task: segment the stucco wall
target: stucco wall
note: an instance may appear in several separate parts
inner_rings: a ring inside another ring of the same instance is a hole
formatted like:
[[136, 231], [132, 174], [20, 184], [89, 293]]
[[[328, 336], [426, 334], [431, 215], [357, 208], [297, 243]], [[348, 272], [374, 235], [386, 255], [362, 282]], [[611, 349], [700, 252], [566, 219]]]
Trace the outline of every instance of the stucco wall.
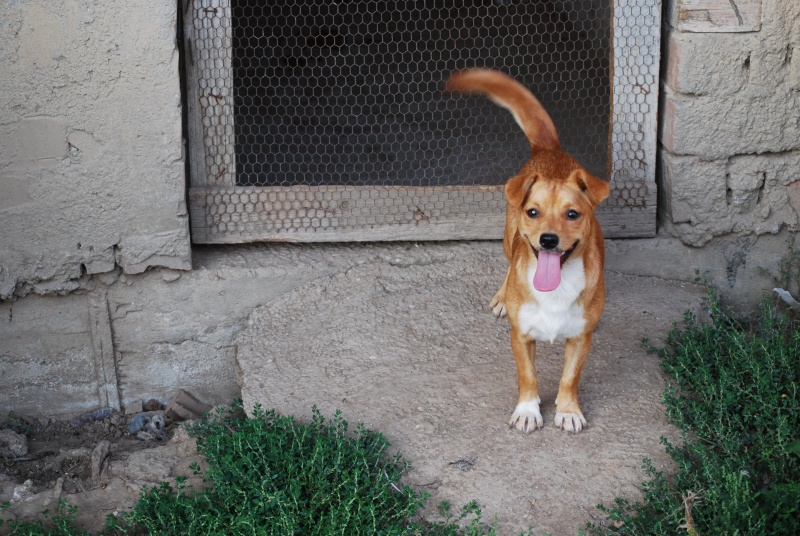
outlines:
[[[379, 266], [403, 254], [404, 243], [387, 246], [299, 246], [277, 245], [195, 248], [196, 265], [190, 273], [190, 256], [183, 163], [175, 0], [135, 0], [123, 3], [106, 0], [7, 0], [0, 2], [0, 360], [0, 407], [30, 414], [66, 417], [107, 404], [116, 407], [145, 397], [165, 398], [182, 386], [209, 403], [224, 403], [237, 395], [234, 337], [252, 309], [307, 281], [340, 273], [367, 261]], [[787, 230], [798, 230], [800, 191], [800, 2], [747, 0], [747, 5], [759, 4], [758, 25], [747, 19], [746, 31], [702, 31], [702, 15], [691, 28], [670, 27], [664, 37], [667, 65], [663, 82], [660, 191], [662, 236], [651, 240], [607, 241], [607, 270], [692, 281], [697, 270], [742, 305], [752, 305], [772, 283], [759, 269], [773, 270], [786, 247]], [[453, 254], [462, 245], [444, 243], [435, 247], [431, 257]], [[493, 259], [502, 259], [502, 246], [495, 242]], [[729, 1], [705, 0], [725, 8]], [[667, 9], [682, 0], [668, 0]]]
[[713, 0], [670, 0], [665, 50], [661, 131], [660, 213], [664, 230], [690, 245], [701, 246], [718, 236], [732, 234], [744, 236], [800, 230], [800, 2], [781, 0], [740, 0], [736, 2]]
[[155, 264], [181, 270], [191, 268], [185, 188], [175, 0], [134, 0], [126, 2], [83, 0], [12, 0], [0, 2], [0, 230], [0, 300], [35, 292], [64, 293], [78, 288], [81, 275], [110, 272], [118, 265], [125, 273], [138, 273]]

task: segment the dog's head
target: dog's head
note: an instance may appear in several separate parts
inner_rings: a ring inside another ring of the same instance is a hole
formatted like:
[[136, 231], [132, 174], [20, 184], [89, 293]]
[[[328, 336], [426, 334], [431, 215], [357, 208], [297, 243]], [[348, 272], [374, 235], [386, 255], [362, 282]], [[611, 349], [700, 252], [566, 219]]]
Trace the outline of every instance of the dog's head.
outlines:
[[498, 71], [475, 69], [454, 74], [447, 82], [446, 89], [452, 91], [484, 94], [497, 104], [509, 110], [529, 140], [533, 155], [517, 176], [507, 182], [505, 192], [513, 217], [518, 219], [513, 226], [521, 239], [527, 242], [538, 260], [534, 286], [541, 291], [554, 290], [560, 283], [560, 267], [580, 252], [597, 224], [594, 215], [595, 208], [609, 195], [610, 187], [607, 183], [591, 175], [561, 149], [559, 138], [552, 120], [540, 103], [525, 87]]
[[[609, 184], [588, 173], [563, 152], [548, 151], [533, 158], [520, 173], [506, 184], [505, 192], [510, 206], [516, 209], [518, 239], [523, 240], [530, 246], [538, 261], [534, 286], [541, 291], [553, 290], [559, 285], [561, 267], [575, 255], [580, 255], [588, 240], [593, 239], [593, 227], [597, 225], [594, 213], [595, 207], [609, 195]], [[567, 167], [572, 160], [573, 166]]]

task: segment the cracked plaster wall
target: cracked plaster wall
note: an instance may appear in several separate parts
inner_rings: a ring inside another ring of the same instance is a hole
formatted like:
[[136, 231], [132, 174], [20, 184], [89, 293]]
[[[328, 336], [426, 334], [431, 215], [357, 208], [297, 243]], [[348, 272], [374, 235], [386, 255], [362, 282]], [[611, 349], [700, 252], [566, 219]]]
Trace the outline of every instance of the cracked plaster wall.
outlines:
[[63, 294], [78, 288], [81, 275], [109, 273], [117, 266], [130, 275], [152, 266], [191, 269], [189, 230], [185, 201], [185, 188], [175, 0], [135, 0], [127, 2], [80, 0], [12, 0], [0, 3], [0, 152], [0, 301], [34, 292]]
[[[0, 247], [0, 406], [23, 413], [67, 417], [105, 405], [123, 405], [141, 397], [163, 399], [182, 386], [209, 403], [226, 403], [237, 394], [234, 336], [252, 309], [305, 282], [347, 269], [351, 263], [392, 262], [366, 247], [241, 247], [196, 250], [196, 268], [189, 273], [190, 251], [184, 193], [175, 1], [137, 0], [125, 4], [72, 0], [11, 0], [0, 4]], [[749, 299], [767, 288], [759, 270], [775, 264], [754, 250], [782, 253], [786, 237], [778, 229], [797, 229], [800, 209], [800, 130], [796, 104], [800, 90], [799, 3], [763, 0], [759, 28], [738, 33], [668, 30], [666, 52], [669, 61], [664, 80], [660, 199], [666, 230], [681, 239], [609, 241], [608, 270], [692, 280], [695, 270], [710, 271], [711, 281]], [[438, 244], [431, 256], [458, 255], [462, 244]], [[492, 259], [502, 258], [501, 244], [483, 244]], [[683, 244], [704, 245], [702, 256]], [[402, 258], [404, 244], [389, 247]], [[46, 295], [13, 300], [32, 292]], [[141, 273], [154, 264], [166, 267]]]
[[800, 2], [780, 0], [741, 0], [726, 2], [715, 0], [668, 0], [670, 26], [666, 28], [662, 107], [659, 198], [661, 223], [668, 233], [693, 246], [703, 246], [716, 237], [733, 233], [740, 236], [774, 234], [783, 230], [796, 231], [800, 229], [800, 86]]
[[[237, 375], [235, 335], [246, 326], [251, 310], [312, 281], [346, 273], [355, 266], [372, 265], [377, 272], [386, 264], [411, 264], [434, 265], [449, 259], [464, 257], [473, 245], [457, 243], [442, 243], [419, 248], [399, 243], [395, 244], [308, 245], [301, 247], [277, 244], [196, 249], [193, 270], [186, 272], [160, 268], [133, 275], [121, 274], [119, 268], [111, 275], [82, 279], [82, 288], [65, 296], [28, 296], [19, 300], [0, 302], [0, 408], [28, 415], [67, 418], [104, 406], [122, 407], [137, 400], [153, 398], [166, 402], [177, 389], [184, 388], [208, 404], [227, 404], [241, 395]], [[481, 245], [496, 260], [502, 259], [502, 243], [486, 242]]]

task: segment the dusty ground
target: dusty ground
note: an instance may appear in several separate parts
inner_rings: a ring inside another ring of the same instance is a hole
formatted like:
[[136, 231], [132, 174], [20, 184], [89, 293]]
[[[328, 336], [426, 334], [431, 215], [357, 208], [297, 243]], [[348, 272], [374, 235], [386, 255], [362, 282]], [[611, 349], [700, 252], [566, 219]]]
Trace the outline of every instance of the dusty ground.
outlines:
[[[127, 431], [131, 417], [116, 413], [101, 421], [91, 422], [79, 427], [72, 427], [68, 421], [7, 418], [3, 424], [14, 424], [13, 428], [27, 437], [29, 450], [26, 455], [14, 458], [5, 453], [0, 471], [0, 504], [10, 500], [11, 507], [1, 514], [3, 520], [40, 518], [44, 510], [54, 511], [60, 498], [78, 506], [77, 521], [82, 528], [95, 532], [103, 528], [107, 515], [130, 509], [135, 503], [143, 486], [153, 487], [163, 481], [174, 482], [174, 477], [181, 475], [190, 477], [190, 485], [200, 485], [201, 479], [194, 477], [189, 465], [198, 458], [194, 441], [178, 423], [171, 424], [167, 429], [167, 438], [159, 441], [144, 441], [137, 439]], [[93, 452], [106, 440], [110, 451], [104, 460]]]
[[639, 498], [642, 458], [649, 457], [661, 468], [668, 461], [659, 436], [675, 437], [675, 430], [666, 422], [660, 400], [664, 385], [657, 357], [647, 353], [641, 341], [645, 336], [657, 343], [688, 308], [697, 309], [701, 290], [688, 284], [612, 273], [606, 274], [607, 304], [582, 378], [580, 398], [589, 427], [577, 435], [554, 428], [554, 401], [561, 370], [563, 344], [539, 344], [537, 360], [545, 428], [527, 436], [506, 426], [516, 402], [515, 366], [510, 350], [508, 321], [495, 319], [486, 308], [507, 269], [500, 243], [471, 243], [388, 250], [383, 259], [354, 266], [334, 276], [322, 278], [286, 294], [255, 310], [237, 341], [243, 400], [247, 408], [256, 403], [307, 418], [314, 403], [328, 416], [340, 408], [346, 420], [380, 430], [413, 465], [405, 483], [432, 494], [430, 505], [445, 500], [458, 507], [476, 499], [490, 521], [495, 515], [503, 535], [533, 527], [535, 534], [573, 535], [588, 521], [602, 519], [594, 505], [612, 502], [615, 496]]
[[[640, 340], [645, 336], [657, 343], [686, 309], [698, 307], [701, 290], [686, 283], [612, 273], [607, 274], [607, 305], [581, 382], [581, 404], [590, 425], [579, 435], [558, 431], [552, 423], [563, 345], [539, 344], [537, 360], [546, 428], [526, 436], [506, 426], [516, 400], [515, 368], [510, 352], [507, 320], [496, 321], [486, 308], [507, 267], [498, 242], [386, 247], [384, 255], [338, 259], [341, 270], [295, 289], [253, 311], [247, 327], [237, 337], [239, 372], [245, 406], [258, 404], [308, 418], [314, 403], [328, 416], [339, 408], [350, 423], [361, 422], [383, 433], [413, 466], [404, 483], [431, 494], [431, 506], [445, 499], [457, 507], [476, 499], [490, 522], [495, 516], [502, 535], [533, 527], [535, 534], [573, 535], [588, 521], [601, 522], [596, 503], [610, 504], [615, 496], [638, 499], [642, 459], [649, 456], [662, 468], [668, 461], [658, 437], [676, 437], [675, 431], [666, 421], [660, 401], [664, 383], [656, 357], [647, 353]], [[132, 507], [142, 486], [193, 474], [188, 465], [197, 458], [193, 440], [175, 425], [167, 442], [139, 441], [127, 434], [128, 417], [117, 415], [75, 429], [65, 422], [30, 421], [27, 426], [31, 451], [23, 460], [7, 460], [0, 473], [0, 503], [18, 496], [4, 516], [22, 518], [55, 506], [58, 497], [79, 505], [79, 523], [93, 531], [102, 527], [106, 515]], [[110, 441], [110, 455], [93, 479], [91, 453], [103, 439]], [[319, 255], [337, 255], [334, 249], [320, 248]]]

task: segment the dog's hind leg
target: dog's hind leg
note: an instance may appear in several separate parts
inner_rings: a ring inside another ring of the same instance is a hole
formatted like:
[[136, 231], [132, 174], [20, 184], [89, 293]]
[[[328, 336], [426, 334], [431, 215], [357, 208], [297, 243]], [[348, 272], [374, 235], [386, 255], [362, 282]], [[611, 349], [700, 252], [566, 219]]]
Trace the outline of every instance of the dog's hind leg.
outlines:
[[503, 282], [499, 289], [493, 297], [490, 303], [490, 308], [496, 318], [502, 318], [507, 316], [505, 301], [506, 288], [511, 269], [509, 268]]

